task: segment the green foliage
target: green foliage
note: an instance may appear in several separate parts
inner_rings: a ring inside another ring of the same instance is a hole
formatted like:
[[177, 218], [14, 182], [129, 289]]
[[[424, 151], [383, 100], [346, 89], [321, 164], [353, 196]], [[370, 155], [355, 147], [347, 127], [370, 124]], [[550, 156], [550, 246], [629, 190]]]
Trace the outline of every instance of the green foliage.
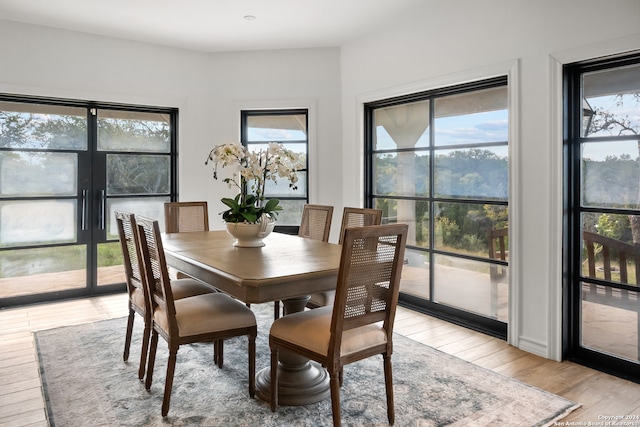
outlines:
[[257, 206], [257, 196], [249, 194], [242, 198], [242, 194], [238, 194], [235, 198], [222, 198], [221, 201], [230, 209], [222, 213], [223, 221], [235, 223], [240, 222], [256, 223], [265, 213], [275, 219], [277, 216], [277, 212], [283, 209], [279, 204], [279, 199], [269, 199], [264, 206]]
[[612, 215], [604, 213], [599, 217], [596, 225], [597, 233], [604, 236], [623, 241], [629, 241], [630, 237], [630, 224], [629, 217], [625, 215]]

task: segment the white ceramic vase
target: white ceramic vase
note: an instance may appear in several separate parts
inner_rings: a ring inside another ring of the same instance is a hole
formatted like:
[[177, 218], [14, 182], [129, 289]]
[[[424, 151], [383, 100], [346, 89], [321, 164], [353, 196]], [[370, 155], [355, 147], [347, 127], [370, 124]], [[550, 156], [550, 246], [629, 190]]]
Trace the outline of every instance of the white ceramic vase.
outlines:
[[271, 220], [259, 223], [226, 223], [226, 229], [228, 233], [236, 239], [233, 244], [236, 247], [260, 247], [265, 246], [263, 239], [267, 237], [273, 230], [275, 226], [275, 221]]

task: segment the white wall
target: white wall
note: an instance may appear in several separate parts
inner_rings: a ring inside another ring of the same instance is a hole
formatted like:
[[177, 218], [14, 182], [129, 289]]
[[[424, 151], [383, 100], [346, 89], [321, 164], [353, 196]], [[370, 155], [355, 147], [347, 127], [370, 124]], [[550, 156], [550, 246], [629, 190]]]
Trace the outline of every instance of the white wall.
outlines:
[[311, 174], [314, 179], [310, 198], [312, 203], [341, 204], [341, 169], [338, 165], [329, 173], [324, 173], [321, 182], [317, 177], [321, 165], [334, 165], [341, 146], [340, 83], [339, 48], [212, 54], [207, 54], [128, 41], [0, 21], [0, 93], [8, 93], [170, 107], [179, 107], [179, 199], [184, 200], [206, 200], [210, 203], [211, 228], [223, 228], [217, 213], [225, 209], [219, 198], [236, 194], [224, 184], [213, 180], [210, 167], [203, 165], [214, 144], [239, 140], [239, 109], [244, 108], [281, 108], [302, 107], [310, 109]]
[[640, 2], [636, 0], [616, 0], [606, 3], [599, 0], [485, 0], [481, 2], [455, 0], [443, 2], [424, 2], [423, 10], [415, 10], [412, 21], [399, 28], [384, 29], [374, 36], [343, 46], [341, 51], [342, 89], [344, 204], [353, 204], [362, 199], [361, 170], [362, 133], [361, 128], [362, 102], [493, 76], [497, 73], [510, 74], [511, 125], [511, 220], [512, 246], [510, 250], [512, 274], [509, 342], [517, 346], [543, 356], [558, 359], [561, 351], [560, 275], [561, 163], [558, 121], [562, 112], [558, 105], [561, 88], [558, 76], [560, 58], [587, 59], [592, 52], [597, 56], [640, 48]]

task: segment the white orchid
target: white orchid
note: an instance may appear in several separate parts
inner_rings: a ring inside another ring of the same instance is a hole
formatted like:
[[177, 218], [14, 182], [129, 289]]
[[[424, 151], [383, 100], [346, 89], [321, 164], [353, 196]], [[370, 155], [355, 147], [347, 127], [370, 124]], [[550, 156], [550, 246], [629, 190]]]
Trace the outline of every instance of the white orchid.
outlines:
[[271, 199], [265, 203], [264, 195], [266, 182], [270, 180], [277, 183], [277, 178], [286, 178], [289, 182], [289, 187], [295, 190], [298, 182], [297, 171], [304, 167], [301, 160], [300, 156], [290, 150], [284, 148], [282, 144], [270, 142], [265, 150], [251, 151], [239, 144], [231, 143], [215, 146], [210, 152], [206, 164], [210, 161], [214, 163], [213, 172], [214, 179], [218, 179], [218, 166], [234, 168], [234, 172], [240, 177], [239, 181], [234, 178], [225, 178], [221, 180], [231, 187], [237, 187], [240, 192], [234, 199], [223, 198], [222, 202], [230, 208], [222, 213], [224, 221], [231, 222], [256, 222], [264, 214], [276, 216], [278, 211], [282, 210], [278, 199]]

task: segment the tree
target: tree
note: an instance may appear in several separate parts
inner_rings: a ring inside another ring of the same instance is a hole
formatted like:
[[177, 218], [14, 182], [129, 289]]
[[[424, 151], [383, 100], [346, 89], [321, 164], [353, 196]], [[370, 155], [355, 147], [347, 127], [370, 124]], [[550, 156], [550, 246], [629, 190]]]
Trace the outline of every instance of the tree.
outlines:
[[[586, 136], [601, 134], [605, 134], [618, 136], [635, 135], [640, 135], [640, 123], [630, 119], [628, 115], [622, 115], [615, 111], [610, 111], [603, 108], [595, 108], [593, 112], [593, 117], [591, 125], [585, 132]], [[640, 107], [640, 92], [634, 93], [621, 93], [615, 95], [616, 105], [621, 111], [624, 105], [635, 102], [635, 107]], [[629, 222], [634, 245], [640, 246], [640, 216], [636, 215], [629, 215]], [[632, 207], [636, 209], [640, 209], [640, 185], [639, 183], [635, 203]], [[637, 142], [638, 146], [638, 158], [636, 162], [640, 161], [640, 137]], [[636, 174], [636, 179], [640, 182], [640, 174]], [[613, 158], [607, 158], [606, 161], [617, 160]]]

